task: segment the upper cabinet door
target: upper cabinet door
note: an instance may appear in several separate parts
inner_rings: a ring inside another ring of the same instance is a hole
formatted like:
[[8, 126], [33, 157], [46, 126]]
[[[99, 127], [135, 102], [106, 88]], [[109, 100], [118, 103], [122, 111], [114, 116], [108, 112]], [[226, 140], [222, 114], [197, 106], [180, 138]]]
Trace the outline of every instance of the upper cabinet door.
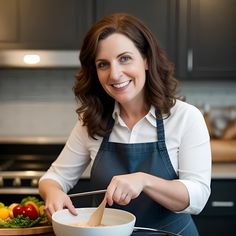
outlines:
[[178, 65], [180, 77], [185, 78], [210, 79], [231, 79], [236, 77], [236, 9], [235, 0], [188, 0], [190, 1], [180, 0], [179, 29], [179, 56]]
[[[9, 20], [3, 23], [6, 29], [4, 34], [0, 39], [6, 39], [1, 46], [6, 48], [49, 49], [79, 49], [81, 46], [82, 40], [86, 32], [93, 22], [92, 0], [81, 1], [73, 0], [21, 0], [15, 1], [1, 0], [0, 3], [2, 6], [0, 12], [3, 11], [4, 13], [3, 17]], [[11, 31], [8, 29], [9, 23], [13, 26]]]
[[128, 0], [96, 0], [96, 18], [98, 19], [105, 15], [107, 15], [116, 12], [125, 12], [133, 15], [139, 18], [144, 21], [153, 32], [155, 34], [161, 45], [167, 52], [170, 59], [174, 62], [176, 57], [175, 36], [175, 32], [176, 27], [175, 22], [176, 4], [175, 0]]

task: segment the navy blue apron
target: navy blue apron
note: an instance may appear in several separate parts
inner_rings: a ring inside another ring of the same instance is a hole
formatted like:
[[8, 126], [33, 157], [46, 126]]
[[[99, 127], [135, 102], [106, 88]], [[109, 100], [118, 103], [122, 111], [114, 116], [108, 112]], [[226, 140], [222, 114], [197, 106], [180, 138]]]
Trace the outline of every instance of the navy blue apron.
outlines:
[[[161, 119], [157, 119], [157, 134], [158, 142], [128, 144], [109, 142], [110, 132], [104, 137], [91, 170], [91, 185], [92, 189], [106, 189], [110, 182], [113, 176], [137, 172], [144, 172], [169, 180], [176, 179], [178, 178], [170, 160], [165, 143], [165, 138], [163, 120]], [[112, 208], [116, 208], [131, 212], [136, 216], [136, 226], [155, 228], [171, 232], [180, 234], [184, 236], [197, 236], [198, 233], [194, 223], [190, 215], [181, 213], [174, 213], [160, 205], [142, 192], [137, 198], [132, 200], [127, 206], [121, 206], [117, 204], [113, 204]], [[96, 206], [102, 201], [103, 196], [94, 196], [93, 202]], [[113, 118], [110, 127], [112, 128], [114, 124]]]

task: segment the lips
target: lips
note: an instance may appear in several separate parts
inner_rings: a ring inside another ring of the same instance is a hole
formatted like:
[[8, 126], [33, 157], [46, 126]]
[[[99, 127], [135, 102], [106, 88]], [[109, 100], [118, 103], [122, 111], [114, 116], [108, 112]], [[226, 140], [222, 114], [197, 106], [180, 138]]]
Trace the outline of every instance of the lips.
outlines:
[[111, 85], [115, 88], [123, 88], [127, 86], [130, 82], [131, 81], [127, 81], [117, 84], [113, 84]]

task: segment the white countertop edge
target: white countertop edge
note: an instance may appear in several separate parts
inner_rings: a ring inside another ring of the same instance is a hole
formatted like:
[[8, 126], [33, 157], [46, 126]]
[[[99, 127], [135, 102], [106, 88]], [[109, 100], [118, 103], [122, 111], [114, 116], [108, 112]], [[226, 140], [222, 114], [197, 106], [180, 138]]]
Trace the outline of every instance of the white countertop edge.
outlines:
[[212, 179], [236, 179], [236, 173], [213, 173], [212, 175]]
[[213, 163], [212, 168], [212, 179], [236, 179], [236, 163], [234, 162], [230, 163]]
[[15, 143], [20, 144], [65, 144], [67, 139], [67, 138], [63, 136], [22, 136], [0, 136], [0, 143], [9, 144]]

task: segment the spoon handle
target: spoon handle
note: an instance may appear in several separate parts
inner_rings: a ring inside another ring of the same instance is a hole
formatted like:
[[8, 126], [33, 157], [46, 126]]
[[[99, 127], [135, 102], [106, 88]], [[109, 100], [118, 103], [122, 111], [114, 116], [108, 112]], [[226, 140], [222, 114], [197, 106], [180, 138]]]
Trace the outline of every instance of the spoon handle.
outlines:
[[102, 190], [98, 190], [85, 192], [84, 192], [72, 194], [68, 194], [69, 197], [74, 198], [72, 197], [77, 197], [91, 195], [105, 193], [106, 191], [106, 189]]

